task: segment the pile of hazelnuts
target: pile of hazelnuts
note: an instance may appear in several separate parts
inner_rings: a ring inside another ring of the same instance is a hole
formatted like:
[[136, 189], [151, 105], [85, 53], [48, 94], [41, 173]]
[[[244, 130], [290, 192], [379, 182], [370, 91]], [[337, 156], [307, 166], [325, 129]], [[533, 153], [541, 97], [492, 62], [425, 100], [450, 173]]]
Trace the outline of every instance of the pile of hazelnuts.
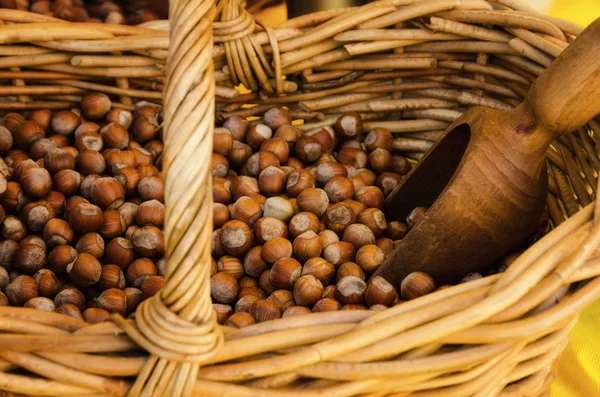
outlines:
[[140, 103], [133, 112], [114, 106], [109, 97], [101, 93], [87, 93], [82, 98], [79, 109], [53, 111], [42, 109], [25, 114], [9, 113], [0, 119], [0, 248], [0, 305], [21, 306], [62, 313], [93, 323], [104, 321], [111, 313], [132, 314], [140, 301], [155, 294], [163, 286], [165, 269], [163, 234], [164, 204], [164, 186], [159, 175], [163, 145], [160, 139], [161, 107], [148, 103]]
[[364, 132], [361, 116], [355, 112], [341, 115], [334, 126], [305, 131], [293, 125], [288, 110], [276, 107], [266, 112], [261, 120], [249, 121], [236, 115], [226, 120], [222, 127], [215, 129], [212, 160], [214, 229], [212, 244], [212, 269], [211, 292], [219, 323], [240, 328], [253, 323], [313, 312], [344, 310], [383, 310], [405, 300], [412, 299], [437, 289], [433, 279], [424, 273], [414, 273], [405, 279], [400, 289], [380, 277], [371, 277], [386, 257], [410, 229], [421, 220], [427, 209], [418, 207], [409, 216], [406, 223], [387, 220], [382, 210], [385, 199], [413, 166], [406, 158], [392, 153], [393, 136], [390, 130], [381, 127]]
[[99, 0], [86, 1], [80, 0], [0, 0], [0, 8], [16, 9], [26, 11], [66, 20], [72, 22], [90, 22], [114, 24], [122, 24], [135, 25], [150, 21], [159, 19], [159, 16], [149, 6], [146, 0], [131, 0], [127, 1]]

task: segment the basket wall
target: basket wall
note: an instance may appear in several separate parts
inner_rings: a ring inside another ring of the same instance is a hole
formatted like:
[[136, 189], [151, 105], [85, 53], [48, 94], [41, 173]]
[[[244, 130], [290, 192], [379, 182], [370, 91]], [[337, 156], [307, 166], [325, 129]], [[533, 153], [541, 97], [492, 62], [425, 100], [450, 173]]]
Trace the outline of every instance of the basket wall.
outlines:
[[[163, 22], [137, 27], [69, 23], [40, 15], [0, 9], [0, 111], [22, 111], [39, 108], [66, 109], [73, 107], [84, 91], [103, 91], [129, 109], [139, 99], [165, 103], [163, 176], [166, 180], [166, 248], [168, 260], [167, 282], [163, 292], [139, 306], [135, 321], [114, 316], [111, 322], [92, 326], [62, 315], [10, 307], [0, 307], [0, 390], [33, 395], [116, 396], [379, 396], [548, 395], [556, 361], [581, 310], [600, 296], [600, 261], [594, 253], [600, 241], [594, 198], [600, 163], [596, 147], [600, 125], [593, 119], [583, 128], [555, 142], [547, 154], [549, 186], [547, 211], [556, 229], [523, 253], [507, 272], [452, 287], [377, 313], [369, 311], [321, 313], [266, 322], [236, 330], [216, 325], [209, 294], [209, 263], [212, 223], [210, 159], [214, 113], [219, 121], [232, 115], [258, 116], [274, 105], [287, 105], [294, 117], [309, 120], [302, 128], [306, 130], [333, 123], [341, 111], [362, 112], [367, 129], [382, 125], [395, 132], [394, 150], [417, 161], [447, 126], [470, 106], [480, 105], [509, 110], [520, 102], [535, 79], [582, 29], [526, 10], [514, 1], [452, 0], [417, 1], [393, 0], [376, 2], [359, 9], [336, 10], [297, 18], [275, 28], [259, 29], [237, 1], [171, 1], [171, 29]], [[232, 87], [240, 83], [254, 91], [240, 96]]]

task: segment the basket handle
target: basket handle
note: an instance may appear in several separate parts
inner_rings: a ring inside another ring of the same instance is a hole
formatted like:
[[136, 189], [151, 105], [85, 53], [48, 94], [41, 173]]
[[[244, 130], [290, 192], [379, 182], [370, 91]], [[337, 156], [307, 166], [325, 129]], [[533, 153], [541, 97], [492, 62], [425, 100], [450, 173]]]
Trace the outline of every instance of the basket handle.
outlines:
[[540, 129], [545, 136], [545, 140], [552, 141], [561, 135], [572, 132], [600, 113], [600, 19], [597, 19], [577, 37], [539, 77], [534, 83], [520, 109], [528, 112], [534, 129]]

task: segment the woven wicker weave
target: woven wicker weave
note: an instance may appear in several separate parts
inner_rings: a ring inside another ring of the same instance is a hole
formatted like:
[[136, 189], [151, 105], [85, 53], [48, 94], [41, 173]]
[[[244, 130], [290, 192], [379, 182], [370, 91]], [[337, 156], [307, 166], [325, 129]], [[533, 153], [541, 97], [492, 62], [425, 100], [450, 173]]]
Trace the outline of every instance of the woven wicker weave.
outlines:
[[[356, 9], [335, 10], [301, 17], [274, 28], [259, 28], [236, 0], [172, 0], [170, 34], [164, 21], [141, 27], [70, 23], [40, 15], [0, 9], [0, 80], [13, 82], [0, 87], [0, 111], [73, 107], [85, 91], [94, 90], [120, 97], [121, 106], [130, 107], [140, 99], [163, 102], [165, 115], [163, 173], [165, 179], [167, 282], [161, 293], [139, 305], [135, 321], [111, 316], [113, 321], [92, 326], [61, 314], [0, 306], [0, 390], [31, 395], [90, 396], [407, 396], [547, 396], [556, 361], [581, 310], [600, 296], [600, 257], [595, 258], [600, 239], [600, 210], [593, 203], [600, 162], [595, 146], [600, 126], [596, 121], [553, 144], [548, 153], [549, 189], [547, 210], [555, 229], [522, 254], [506, 272], [442, 290], [383, 311], [341, 311], [275, 320], [236, 330], [216, 324], [209, 293], [209, 271], [212, 224], [210, 152], [217, 94], [217, 118], [259, 115], [274, 104], [287, 105], [294, 116], [309, 120], [304, 129], [332, 123], [339, 113], [353, 109], [364, 114], [366, 128], [385, 125], [400, 137], [397, 149], [418, 160], [433, 138], [470, 105], [510, 108], [520, 103], [531, 83], [582, 29], [566, 22], [536, 14], [510, 0], [384, 0]], [[240, 83], [258, 93], [238, 95], [231, 87]], [[288, 75], [285, 85], [278, 77]]]

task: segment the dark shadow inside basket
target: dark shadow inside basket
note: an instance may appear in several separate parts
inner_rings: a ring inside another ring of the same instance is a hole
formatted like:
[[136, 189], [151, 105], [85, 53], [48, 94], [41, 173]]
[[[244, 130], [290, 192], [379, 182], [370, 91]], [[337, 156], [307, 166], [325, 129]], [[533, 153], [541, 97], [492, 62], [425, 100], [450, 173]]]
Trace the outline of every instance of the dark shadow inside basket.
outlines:
[[385, 203], [385, 213], [389, 220], [404, 220], [412, 210], [418, 207], [430, 207], [437, 199], [452, 178], [461, 161], [469, 143], [471, 135], [470, 127], [466, 124], [461, 124], [449, 131], [437, 142], [433, 146], [426, 155], [399, 184], [397, 188], [401, 193], [394, 201], [389, 200], [392, 195], [389, 196]]

